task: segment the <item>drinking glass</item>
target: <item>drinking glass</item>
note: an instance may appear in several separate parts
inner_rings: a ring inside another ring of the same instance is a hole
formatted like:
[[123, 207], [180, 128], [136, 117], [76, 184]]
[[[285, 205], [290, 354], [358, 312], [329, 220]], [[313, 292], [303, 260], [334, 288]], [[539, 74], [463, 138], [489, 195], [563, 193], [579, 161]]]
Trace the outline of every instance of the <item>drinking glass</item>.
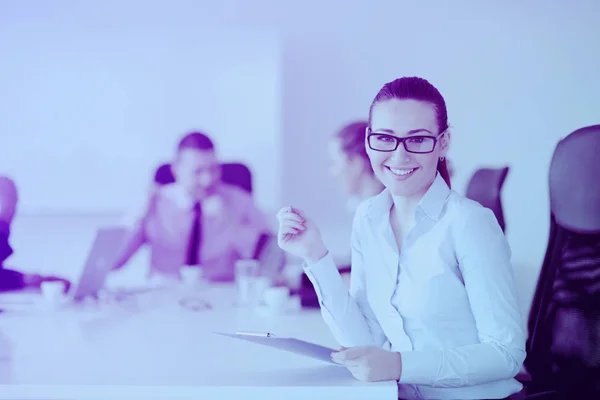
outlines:
[[270, 280], [266, 277], [262, 276], [261, 271], [260, 264], [257, 260], [251, 259], [243, 259], [237, 261], [235, 264], [235, 277], [237, 292], [237, 305], [243, 307], [253, 307], [259, 304], [263, 293], [270, 285]]

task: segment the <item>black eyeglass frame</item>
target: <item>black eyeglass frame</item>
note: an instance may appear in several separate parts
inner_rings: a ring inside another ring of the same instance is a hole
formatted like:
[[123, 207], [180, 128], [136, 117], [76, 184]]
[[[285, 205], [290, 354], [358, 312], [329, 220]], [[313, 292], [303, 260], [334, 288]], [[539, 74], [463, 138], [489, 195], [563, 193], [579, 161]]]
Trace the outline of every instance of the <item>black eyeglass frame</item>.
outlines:
[[[390, 134], [384, 133], [373, 133], [369, 126], [367, 129], [367, 141], [368, 145], [373, 151], [384, 152], [391, 152], [396, 151], [400, 143], [402, 143], [406, 151], [410, 153], [417, 154], [428, 154], [434, 151], [438, 141], [440, 137], [444, 135], [448, 130], [441, 131], [437, 136], [423, 135], [413, 135], [401, 138]], [[417, 152], [409, 150], [406, 145], [405, 141], [409, 139], [413, 139], [416, 138], [423, 138], [432, 139], [434, 142], [432, 149], [430, 151], [422, 152]], [[392, 138], [395, 140], [395, 145], [393, 149], [385, 150], [375, 149], [371, 144], [370, 138], [375, 135], [380, 136], [384, 136]]]

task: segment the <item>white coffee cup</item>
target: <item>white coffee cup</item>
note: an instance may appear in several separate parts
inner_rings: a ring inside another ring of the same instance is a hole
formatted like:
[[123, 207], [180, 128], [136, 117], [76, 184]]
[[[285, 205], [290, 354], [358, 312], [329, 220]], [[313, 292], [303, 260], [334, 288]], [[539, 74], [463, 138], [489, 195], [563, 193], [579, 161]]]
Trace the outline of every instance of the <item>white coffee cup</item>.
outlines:
[[47, 281], [41, 283], [40, 287], [42, 294], [42, 296], [46, 304], [50, 306], [56, 306], [60, 304], [64, 298], [65, 283], [61, 281]]
[[266, 307], [273, 311], [278, 311], [276, 312], [284, 311], [288, 305], [290, 293], [288, 287], [270, 287], [265, 290], [263, 294], [263, 301]]
[[194, 285], [199, 283], [202, 278], [203, 274], [203, 269], [199, 266], [184, 266], [180, 268], [180, 273], [183, 283], [186, 285]]

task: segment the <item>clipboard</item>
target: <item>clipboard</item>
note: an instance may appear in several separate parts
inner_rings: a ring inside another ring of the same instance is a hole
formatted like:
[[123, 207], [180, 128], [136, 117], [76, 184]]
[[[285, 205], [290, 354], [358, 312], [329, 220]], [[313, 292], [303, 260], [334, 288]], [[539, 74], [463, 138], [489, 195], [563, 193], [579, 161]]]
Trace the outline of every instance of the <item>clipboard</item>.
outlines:
[[330, 348], [294, 338], [280, 338], [268, 333], [263, 334], [245, 333], [240, 332], [235, 334], [218, 332], [214, 332], [215, 334], [262, 345], [293, 353], [299, 355], [319, 360], [331, 365], [341, 366], [331, 361], [331, 353], [336, 351]]

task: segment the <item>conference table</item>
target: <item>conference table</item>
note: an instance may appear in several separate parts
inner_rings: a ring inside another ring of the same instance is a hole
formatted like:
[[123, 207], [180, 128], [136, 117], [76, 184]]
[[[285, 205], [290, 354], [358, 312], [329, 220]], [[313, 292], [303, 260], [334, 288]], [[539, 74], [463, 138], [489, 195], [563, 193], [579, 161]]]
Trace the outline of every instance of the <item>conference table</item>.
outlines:
[[44, 306], [39, 294], [29, 293], [0, 294], [0, 304], [21, 304], [0, 313], [0, 347], [4, 347], [4, 356], [0, 349], [0, 399], [223, 399], [227, 398], [294, 399], [397, 399], [398, 392], [396, 382], [365, 383], [355, 380], [345, 368], [307, 357], [219, 335], [214, 332], [234, 333], [238, 331], [270, 332], [282, 337], [292, 337], [333, 348], [338, 346], [317, 310], [291, 309], [285, 313], [273, 313], [261, 308], [236, 307], [236, 286], [225, 284], [204, 285], [199, 297], [211, 304], [212, 309], [194, 310], [181, 306], [182, 290], [176, 286], [134, 295], [118, 301], [105, 301], [75, 305], [70, 303], [57, 307]]

